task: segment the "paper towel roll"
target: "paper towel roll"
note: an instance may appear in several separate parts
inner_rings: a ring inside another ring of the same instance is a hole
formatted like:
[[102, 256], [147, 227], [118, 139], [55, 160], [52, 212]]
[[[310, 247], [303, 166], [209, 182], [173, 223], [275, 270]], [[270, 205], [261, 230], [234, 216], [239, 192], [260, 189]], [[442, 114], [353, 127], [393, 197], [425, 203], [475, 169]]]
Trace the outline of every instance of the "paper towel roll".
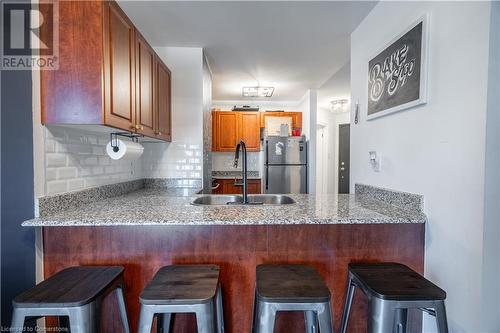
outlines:
[[135, 160], [139, 158], [143, 154], [144, 148], [141, 144], [135, 142], [129, 141], [125, 141], [118, 139], [113, 143], [116, 143], [118, 147], [118, 151], [115, 152], [112, 146], [110, 141], [106, 147], [106, 151], [109, 157], [114, 160]]

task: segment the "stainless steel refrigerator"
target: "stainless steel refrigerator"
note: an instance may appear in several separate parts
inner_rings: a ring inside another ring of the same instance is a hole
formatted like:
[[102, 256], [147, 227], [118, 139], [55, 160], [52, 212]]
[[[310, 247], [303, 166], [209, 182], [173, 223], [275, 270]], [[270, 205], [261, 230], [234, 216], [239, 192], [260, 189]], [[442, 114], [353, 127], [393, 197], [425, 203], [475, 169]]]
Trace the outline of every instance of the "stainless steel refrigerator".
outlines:
[[276, 194], [295, 193], [307, 193], [307, 144], [304, 136], [294, 136], [288, 137], [270, 136], [265, 138], [264, 179], [264, 193]]

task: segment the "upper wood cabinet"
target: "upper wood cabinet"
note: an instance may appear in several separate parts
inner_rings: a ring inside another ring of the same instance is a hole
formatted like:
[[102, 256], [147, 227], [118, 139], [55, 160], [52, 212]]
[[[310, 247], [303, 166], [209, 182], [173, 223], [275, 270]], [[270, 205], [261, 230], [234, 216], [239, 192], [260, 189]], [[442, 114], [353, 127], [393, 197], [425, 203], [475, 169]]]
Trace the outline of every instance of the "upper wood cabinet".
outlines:
[[[104, 123], [119, 128], [129, 130], [134, 130], [136, 121], [135, 92], [135, 59], [134, 44], [135, 37], [133, 25], [115, 2], [105, 2], [103, 22], [104, 26], [104, 64], [103, 68], [104, 72]], [[70, 46], [60, 45], [62, 48]]]
[[150, 136], [154, 136], [157, 134], [156, 125], [156, 118], [155, 114], [156, 110], [155, 99], [156, 95], [155, 91], [155, 72], [156, 60], [154, 51], [140, 34], [136, 31], [136, 45], [135, 49], [136, 53], [136, 94], [136, 117], [137, 131], [142, 134]]
[[292, 119], [292, 127], [295, 128], [302, 128], [302, 112], [278, 112], [273, 111], [269, 112], [261, 112], [260, 115], [260, 127], [263, 128], [265, 127], [265, 119], [267, 116], [280, 117], [291, 117]]
[[155, 76], [157, 81], [156, 90], [157, 110], [156, 114], [158, 118], [157, 119], [156, 135], [167, 141], [171, 141], [171, 73], [167, 66], [156, 57], [156, 74]]
[[171, 141], [171, 74], [167, 67], [160, 59], [118, 5], [112, 1], [59, 1], [59, 69], [52, 71], [41, 71], [41, 94], [42, 124], [104, 125], [164, 140]]
[[259, 114], [258, 112], [241, 112], [219, 111], [212, 111], [212, 151], [226, 152], [229, 151], [233, 152], [237, 144], [242, 140], [246, 142], [247, 151], [260, 151], [260, 137]]
[[238, 117], [236, 112], [215, 112], [215, 126], [213, 129], [212, 134], [215, 139], [216, 145], [216, 151], [234, 151], [237, 144], [239, 135], [237, 129]]
[[259, 124], [260, 120], [259, 112], [238, 112], [238, 121], [237, 125], [238, 135], [238, 141], [241, 140], [245, 141], [247, 150], [254, 151], [260, 151], [260, 128]]

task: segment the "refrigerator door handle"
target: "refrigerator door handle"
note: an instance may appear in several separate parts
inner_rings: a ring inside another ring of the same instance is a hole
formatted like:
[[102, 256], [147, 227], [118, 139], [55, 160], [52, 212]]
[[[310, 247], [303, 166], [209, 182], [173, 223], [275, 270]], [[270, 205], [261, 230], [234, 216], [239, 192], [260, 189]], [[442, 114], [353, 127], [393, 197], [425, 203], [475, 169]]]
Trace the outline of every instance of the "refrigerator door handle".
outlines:
[[268, 159], [269, 155], [269, 147], [268, 149], [269, 144], [267, 143], [269, 143], [267, 139], [265, 142], [265, 162], [266, 166], [269, 162], [268, 163], [269, 157]]
[[269, 178], [269, 167], [267, 166], [264, 168], [266, 169], [265, 180], [265, 188], [266, 192], [268, 190]]

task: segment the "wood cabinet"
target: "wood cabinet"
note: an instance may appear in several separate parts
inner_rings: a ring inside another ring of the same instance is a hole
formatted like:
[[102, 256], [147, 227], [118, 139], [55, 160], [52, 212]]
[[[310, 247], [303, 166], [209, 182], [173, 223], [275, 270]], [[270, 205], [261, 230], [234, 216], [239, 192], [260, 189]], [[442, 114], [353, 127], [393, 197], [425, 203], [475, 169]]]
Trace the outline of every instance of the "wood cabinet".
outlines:
[[164, 140], [171, 141], [171, 76], [167, 66], [161, 61], [147, 42], [119, 6], [114, 1], [59, 1], [59, 69], [52, 71], [41, 71], [40, 75], [42, 120], [44, 124], [104, 125]]
[[233, 152], [238, 142], [242, 140], [246, 142], [247, 151], [260, 151], [260, 129], [259, 122], [260, 120], [258, 112], [242, 112], [220, 111], [212, 111], [212, 151], [225, 152], [229, 151]]
[[154, 77], [156, 62], [155, 52], [138, 32], [136, 32], [136, 45], [135, 49], [136, 53], [136, 94], [137, 99], [136, 104], [136, 116], [137, 132], [149, 136], [155, 136], [157, 132], [156, 127], [156, 119], [155, 110], [156, 112], [155, 99], [156, 95], [154, 87], [156, 82]]
[[292, 119], [292, 128], [302, 128], [302, 112], [277, 112], [273, 111], [271, 112], [261, 112], [260, 115], [260, 127], [263, 128], [265, 127], [265, 119], [267, 116], [280, 117], [291, 117]]
[[[241, 183], [242, 179], [214, 179], [214, 185], [218, 184], [218, 187], [211, 192], [214, 194], [242, 194], [242, 187], [234, 184], [237, 183]], [[248, 179], [247, 188], [248, 194], [261, 194], [261, 179]]]
[[237, 127], [238, 117], [236, 112], [216, 112], [213, 116], [215, 119], [215, 126], [213, 129], [212, 134], [215, 139], [215, 151], [234, 151], [236, 146], [238, 142], [238, 136], [239, 138]]
[[238, 133], [238, 140], [244, 140], [248, 151], [260, 151], [260, 128], [259, 124], [260, 120], [259, 112], [239, 112], [238, 115], [237, 129]]
[[155, 66], [156, 70], [156, 81], [157, 83], [155, 88], [156, 96], [156, 101], [157, 113], [156, 111], [157, 120], [156, 135], [166, 141], [171, 141], [171, 123], [172, 125], [171, 116], [171, 73], [167, 66], [160, 60], [156, 56], [156, 62]]

